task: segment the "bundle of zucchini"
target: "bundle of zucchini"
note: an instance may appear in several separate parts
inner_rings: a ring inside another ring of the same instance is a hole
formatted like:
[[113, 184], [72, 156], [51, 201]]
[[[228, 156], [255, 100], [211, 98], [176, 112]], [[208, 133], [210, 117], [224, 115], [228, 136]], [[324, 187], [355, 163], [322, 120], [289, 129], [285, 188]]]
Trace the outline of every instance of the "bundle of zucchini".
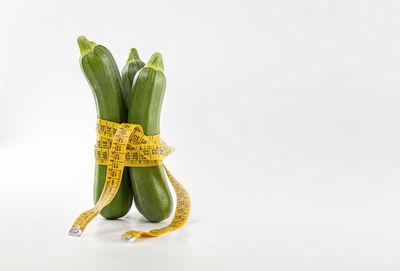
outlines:
[[[92, 90], [95, 99], [97, 111], [97, 117], [101, 119], [119, 123], [127, 122], [141, 125], [145, 134], [149, 136], [160, 134], [160, 113], [165, 90], [166, 82], [162, 57], [160, 53], [154, 53], [146, 65], [141, 61], [135, 48], [131, 49], [128, 60], [122, 71], [122, 78], [112, 55], [106, 48], [93, 42], [87, 40], [83, 35], [77, 39], [81, 55], [80, 62], [81, 68]], [[108, 219], [117, 219], [127, 214], [131, 207], [133, 199], [138, 210], [145, 218], [152, 222], [159, 222], [169, 217], [172, 211], [173, 202], [162, 165], [147, 167], [133, 167], [125, 168], [119, 189], [113, 200], [99, 214]], [[95, 165], [94, 201], [97, 202], [102, 192], [106, 179], [107, 165]]]

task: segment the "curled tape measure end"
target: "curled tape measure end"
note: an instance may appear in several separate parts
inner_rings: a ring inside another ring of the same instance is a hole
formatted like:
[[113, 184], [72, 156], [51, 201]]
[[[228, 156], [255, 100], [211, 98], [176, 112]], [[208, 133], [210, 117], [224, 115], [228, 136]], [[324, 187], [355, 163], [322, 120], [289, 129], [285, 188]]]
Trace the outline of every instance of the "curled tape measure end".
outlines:
[[136, 241], [137, 238], [134, 236], [121, 236], [121, 239], [126, 242], [133, 243], [135, 241]]
[[82, 233], [82, 231], [79, 225], [73, 227], [69, 230], [68, 234], [69, 232], [69, 235], [76, 237], [80, 237]]

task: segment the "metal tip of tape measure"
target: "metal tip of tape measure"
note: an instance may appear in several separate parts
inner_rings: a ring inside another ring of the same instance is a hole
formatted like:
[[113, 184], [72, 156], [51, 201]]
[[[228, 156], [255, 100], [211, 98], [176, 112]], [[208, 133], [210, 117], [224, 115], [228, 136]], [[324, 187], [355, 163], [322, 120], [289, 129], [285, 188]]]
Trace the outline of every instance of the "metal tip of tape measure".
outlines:
[[80, 237], [82, 233], [82, 231], [79, 225], [78, 225], [74, 227], [69, 230], [69, 235], [77, 237]]
[[136, 239], [135, 236], [123, 236], [121, 237], [123, 241], [133, 243], [135, 240]]

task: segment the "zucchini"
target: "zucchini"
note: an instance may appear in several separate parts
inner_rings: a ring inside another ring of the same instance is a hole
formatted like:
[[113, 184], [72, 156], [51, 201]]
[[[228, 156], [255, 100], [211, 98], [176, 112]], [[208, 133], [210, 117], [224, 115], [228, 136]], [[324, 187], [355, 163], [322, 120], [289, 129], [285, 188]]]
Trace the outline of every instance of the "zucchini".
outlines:
[[[142, 126], [145, 134], [149, 136], [160, 134], [160, 113], [165, 90], [166, 82], [162, 58], [160, 53], [155, 53], [143, 69], [139, 70], [133, 82], [128, 116], [128, 123], [138, 124]], [[141, 214], [151, 222], [158, 222], [168, 218], [172, 211], [173, 201], [162, 165], [148, 167], [130, 167], [129, 169], [136, 207]]]
[[132, 83], [134, 79], [135, 74], [142, 68], [146, 65], [142, 62], [139, 57], [137, 50], [134, 48], [132, 48], [125, 66], [122, 71], [122, 80], [123, 84], [124, 94], [125, 101], [127, 106], [129, 106], [129, 104], [131, 93]]
[[[88, 40], [83, 36], [78, 37], [78, 43], [81, 55], [80, 60], [80, 66], [92, 90], [95, 99], [97, 112], [97, 117], [106, 120], [119, 123], [127, 122], [127, 109], [123, 100], [122, 83], [119, 71], [114, 59], [110, 52], [104, 47]], [[108, 205], [99, 213], [104, 217], [108, 219], [115, 219], [124, 216], [130, 209], [132, 204], [133, 196], [128, 169], [125, 168], [119, 189], [116, 195], [109, 205]], [[103, 165], [95, 165], [94, 188], [94, 202], [97, 202], [102, 192], [106, 178], [107, 166]]]

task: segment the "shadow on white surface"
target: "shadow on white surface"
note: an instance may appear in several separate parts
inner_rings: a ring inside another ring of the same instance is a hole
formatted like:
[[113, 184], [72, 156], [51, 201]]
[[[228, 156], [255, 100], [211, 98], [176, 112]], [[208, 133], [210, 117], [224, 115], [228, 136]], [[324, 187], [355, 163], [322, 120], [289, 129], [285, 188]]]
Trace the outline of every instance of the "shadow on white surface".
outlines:
[[[167, 226], [171, 221], [173, 216], [166, 220], [158, 223], [152, 223], [148, 221], [142, 216], [137, 213], [135, 214], [130, 214], [120, 219], [112, 220], [107, 220], [100, 216], [97, 217], [89, 224], [80, 238], [89, 239], [94, 239], [101, 242], [123, 242], [120, 237], [126, 231], [131, 230], [148, 231], [154, 229], [158, 229]], [[185, 228], [196, 222], [196, 220], [192, 221], [190, 217], [186, 224], [181, 228], [176, 231], [173, 231], [159, 237], [153, 238], [141, 238], [134, 243], [145, 241], [143, 240], [149, 241], [153, 239], [169, 239], [171, 238], [177, 241], [184, 242], [189, 241], [190, 237]], [[180, 232], [177, 235], [173, 232]]]

